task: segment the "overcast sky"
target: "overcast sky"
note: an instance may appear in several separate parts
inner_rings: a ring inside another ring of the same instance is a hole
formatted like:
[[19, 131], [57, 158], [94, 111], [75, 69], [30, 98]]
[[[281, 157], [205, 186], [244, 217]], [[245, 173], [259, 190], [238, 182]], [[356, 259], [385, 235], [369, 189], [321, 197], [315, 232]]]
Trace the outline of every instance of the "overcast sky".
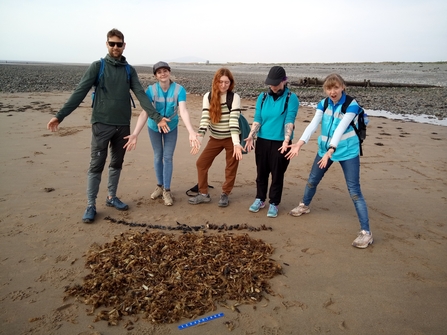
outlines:
[[194, 60], [216, 62], [273, 63], [391, 62], [424, 62], [447, 61], [447, 0], [281, 0], [233, 0], [221, 1], [199, 0], [79, 0], [75, 1], [53, 0], [0, 0], [0, 60], [43, 61], [47, 62], [90, 63], [106, 54], [106, 32], [115, 27], [124, 32], [126, 45], [124, 54], [132, 65], [152, 64], [158, 61]]

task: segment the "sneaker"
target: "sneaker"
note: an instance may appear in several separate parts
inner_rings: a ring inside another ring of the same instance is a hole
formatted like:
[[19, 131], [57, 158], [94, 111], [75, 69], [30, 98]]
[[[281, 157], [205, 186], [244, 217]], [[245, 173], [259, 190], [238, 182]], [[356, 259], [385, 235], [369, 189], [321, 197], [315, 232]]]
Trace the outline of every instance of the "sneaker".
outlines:
[[110, 207], [115, 207], [116, 209], [124, 211], [124, 210], [128, 210], [128, 205], [122, 202], [121, 202], [119, 198], [115, 196], [116, 197], [110, 198], [112, 199], [107, 198], [106, 201], [106, 205]]
[[293, 208], [289, 213], [291, 215], [297, 217], [302, 215], [303, 214], [311, 213], [310, 212], [310, 208], [303, 203], [300, 203], [297, 207]]
[[270, 204], [269, 207], [268, 214], [267, 212], [267, 217], [273, 217], [271, 218], [277, 217], [278, 211], [278, 209], [276, 205], [274, 204]]
[[163, 193], [163, 186], [161, 186], [157, 185], [156, 189], [154, 191], [151, 195], [151, 199], [155, 200], [156, 199], [160, 197], [162, 197]]
[[355, 247], [360, 248], [367, 248], [369, 244], [372, 244], [373, 242], [373, 238], [372, 233], [364, 230], [361, 230], [358, 234], [357, 238], [353, 241], [352, 245]]
[[249, 211], [256, 213], [257, 212], [261, 209], [265, 207], [265, 202], [262, 201], [258, 198], [256, 198], [253, 204], [249, 207]]
[[173, 204], [173, 199], [170, 191], [164, 190], [163, 191], [163, 195], [164, 205], [167, 206], [172, 206]]
[[82, 218], [82, 221], [85, 223], [89, 223], [93, 222], [96, 215], [96, 207], [93, 205], [89, 205], [86, 209]]
[[205, 195], [204, 195], [200, 193], [199, 194], [193, 197], [190, 197], [188, 200], [189, 203], [194, 205], [202, 203], [208, 203], [212, 200], [211, 199], [209, 194]]
[[229, 201], [228, 196], [226, 193], [222, 193], [220, 197], [220, 199], [218, 203], [218, 206], [221, 207], [227, 207], [229, 205]]

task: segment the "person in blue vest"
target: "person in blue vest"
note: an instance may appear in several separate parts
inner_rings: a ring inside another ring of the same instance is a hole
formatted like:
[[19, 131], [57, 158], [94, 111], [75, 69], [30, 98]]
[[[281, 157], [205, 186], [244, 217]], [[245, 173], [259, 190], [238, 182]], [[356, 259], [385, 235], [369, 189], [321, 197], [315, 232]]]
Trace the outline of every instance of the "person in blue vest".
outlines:
[[[259, 94], [256, 104], [254, 118], [249, 136], [246, 140], [245, 150], [250, 151], [255, 148], [255, 156], [257, 172], [256, 185], [257, 188], [255, 200], [248, 210], [255, 213], [265, 207], [270, 174], [271, 178], [270, 190], [268, 194], [269, 198], [269, 208], [266, 216], [273, 218], [278, 216], [278, 206], [281, 202], [284, 180], [284, 176], [288, 166], [289, 162], [285, 155], [293, 137], [294, 123], [298, 112], [299, 104], [298, 97], [287, 86], [287, 76], [284, 68], [280, 66], [272, 66], [264, 83], [269, 86], [268, 92]], [[254, 143], [256, 137], [256, 149]]]
[[157, 182], [156, 188], [151, 195], [151, 199], [163, 198], [164, 205], [168, 206], [172, 206], [174, 202], [171, 190], [171, 183], [173, 172], [173, 158], [178, 136], [179, 113], [188, 131], [191, 150], [191, 154], [195, 154], [199, 151], [200, 143], [197, 138], [197, 134], [192, 127], [188, 111], [186, 107], [186, 92], [184, 88], [171, 80], [171, 69], [167, 62], [161, 61], [153, 65], [153, 72], [158, 82], [148, 87], [146, 93], [156, 109], [161, 115], [169, 119], [169, 132], [161, 132], [156, 122], [149, 118], [147, 114], [143, 111], [141, 112], [134, 130], [132, 134], [126, 137], [128, 141], [124, 147], [128, 150], [136, 149], [137, 138], [147, 120], [148, 131], [154, 154], [154, 166]]
[[[126, 136], [130, 135], [131, 105], [131, 99], [130, 90], [132, 90], [139, 101], [147, 116], [154, 120], [162, 132], [169, 132], [168, 123], [169, 119], [165, 118], [157, 112], [146, 95], [138, 77], [136, 70], [128, 64], [123, 54], [126, 45], [123, 33], [116, 29], [112, 29], [107, 34], [106, 46], [109, 51], [103, 61], [99, 60], [92, 63], [89, 67], [75, 90], [68, 100], [56, 115], [47, 123], [47, 129], [54, 132], [58, 130], [59, 124], [79, 106], [93, 86], [99, 81], [95, 94], [91, 119], [92, 129], [91, 152], [90, 166], [88, 171], [87, 192], [87, 207], [82, 218], [83, 223], [90, 223], [94, 221], [96, 214], [96, 200], [109, 148], [111, 156], [109, 166], [107, 206], [114, 207], [119, 210], [126, 210], [130, 207], [121, 201], [116, 195], [125, 154]], [[103, 72], [100, 76], [101, 64], [104, 64]]]
[[300, 204], [288, 213], [297, 217], [310, 212], [310, 204], [323, 177], [333, 162], [339, 162], [342, 168], [350, 196], [354, 204], [360, 224], [360, 232], [351, 245], [358, 248], [365, 248], [374, 242], [369, 224], [368, 209], [360, 187], [360, 149], [358, 136], [350, 124], [357, 116], [361, 109], [355, 99], [350, 103], [345, 114], [341, 112], [342, 106], [346, 99], [345, 82], [339, 74], [331, 74], [324, 80], [323, 89], [329, 98], [327, 108], [324, 108], [324, 99], [318, 103], [314, 117], [303, 133], [299, 141], [295, 144], [290, 145], [290, 151], [286, 156], [289, 160], [297, 156], [303, 145], [308, 142], [311, 136], [321, 123], [321, 133], [318, 139], [318, 150], [304, 191], [304, 195]]

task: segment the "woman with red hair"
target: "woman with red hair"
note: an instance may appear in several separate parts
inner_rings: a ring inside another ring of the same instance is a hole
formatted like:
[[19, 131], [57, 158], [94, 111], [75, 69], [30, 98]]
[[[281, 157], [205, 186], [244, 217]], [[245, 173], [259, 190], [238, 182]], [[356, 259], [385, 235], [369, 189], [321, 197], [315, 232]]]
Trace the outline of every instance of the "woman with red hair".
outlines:
[[199, 192], [196, 196], [189, 199], [190, 204], [208, 203], [212, 200], [208, 192], [208, 172], [215, 158], [225, 149], [226, 155], [225, 180], [222, 186], [222, 192], [217, 206], [226, 207], [229, 203], [228, 197], [232, 190], [235, 182], [239, 160], [242, 160], [242, 147], [240, 143], [240, 130], [239, 126], [240, 108], [240, 99], [239, 95], [233, 92], [235, 84], [233, 74], [226, 68], [221, 68], [215, 73], [212, 84], [212, 90], [204, 95], [202, 113], [198, 135], [199, 140], [201, 143], [208, 128], [210, 129], [210, 135], [206, 146], [196, 163], [198, 175], [198, 184]]

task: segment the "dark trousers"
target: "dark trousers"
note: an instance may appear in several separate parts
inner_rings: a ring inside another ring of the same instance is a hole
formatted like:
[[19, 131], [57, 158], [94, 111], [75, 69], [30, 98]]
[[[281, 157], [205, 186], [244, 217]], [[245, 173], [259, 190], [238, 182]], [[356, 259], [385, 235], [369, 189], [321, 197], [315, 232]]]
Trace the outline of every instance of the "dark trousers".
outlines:
[[126, 150], [123, 147], [127, 140], [123, 139], [130, 134], [130, 126], [112, 126], [99, 123], [94, 123], [92, 127], [91, 154], [90, 166], [88, 172], [87, 191], [88, 205], [95, 205], [101, 179], [101, 175], [105, 166], [109, 145], [111, 155], [109, 167], [108, 190], [108, 195], [113, 197], [116, 196], [117, 188]]
[[275, 141], [258, 138], [256, 142], [255, 155], [257, 170], [257, 176], [256, 180], [257, 188], [257, 193], [256, 198], [258, 198], [262, 201], [265, 201], [267, 197], [268, 184], [270, 174], [272, 179], [268, 196], [269, 196], [269, 203], [277, 205], [281, 202], [284, 180], [284, 176], [290, 161], [285, 158], [285, 154], [291, 149], [288, 149], [285, 153], [281, 154], [278, 150], [282, 145], [283, 141]]

